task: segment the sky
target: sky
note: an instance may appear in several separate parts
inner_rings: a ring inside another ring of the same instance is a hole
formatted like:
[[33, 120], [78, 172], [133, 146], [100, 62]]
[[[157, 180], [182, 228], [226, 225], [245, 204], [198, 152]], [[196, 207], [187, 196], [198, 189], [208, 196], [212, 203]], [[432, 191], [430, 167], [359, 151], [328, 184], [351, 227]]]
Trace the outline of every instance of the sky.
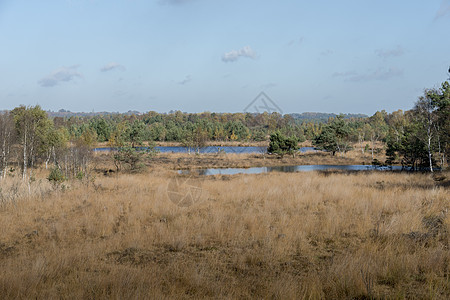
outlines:
[[379, 110], [409, 110], [425, 88], [436, 88], [449, 77], [450, 55], [450, 0], [377, 0], [306, 1], [302, 0], [43, 0], [0, 0], [0, 109], [11, 109], [20, 105], [40, 105], [44, 110], [96, 111], [125, 112], [129, 110], [167, 112], [174, 110], [189, 112], [235, 112], [268, 110], [262, 105], [283, 113], [320, 112], [373, 114]]

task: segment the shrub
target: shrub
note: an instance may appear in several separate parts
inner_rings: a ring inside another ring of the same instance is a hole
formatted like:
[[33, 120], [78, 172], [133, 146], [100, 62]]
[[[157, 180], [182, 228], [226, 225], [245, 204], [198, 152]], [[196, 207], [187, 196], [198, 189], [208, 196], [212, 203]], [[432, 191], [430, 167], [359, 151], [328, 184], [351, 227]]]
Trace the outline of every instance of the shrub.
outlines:
[[66, 178], [61, 170], [57, 167], [56, 167], [52, 169], [48, 177], [48, 180], [52, 182], [59, 183], [60, 183], [66, 180]]
[[78, 180], [82, 180], [85, 176], [84, 172], [83, 171], [79, 171], [76, 176], [76, 177]]
[[270, 135], [270, 141], [268, 149], [267, 147], [267, 152], [270, 153], [279, 155], [282, 157], [286, 154], [291, 154], [294, 156], [298, 148], [298, 141], [296, 137], [286, 137], [278, 131]]

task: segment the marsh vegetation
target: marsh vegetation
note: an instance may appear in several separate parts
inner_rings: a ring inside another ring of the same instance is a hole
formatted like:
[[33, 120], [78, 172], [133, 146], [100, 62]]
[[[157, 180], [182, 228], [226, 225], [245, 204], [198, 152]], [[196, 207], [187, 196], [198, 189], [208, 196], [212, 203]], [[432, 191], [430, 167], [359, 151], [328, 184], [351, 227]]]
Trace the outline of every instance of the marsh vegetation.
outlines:
[[[174, 299], [197, 298], [224, 299], [374, 299], [411, 298], [450, 299], [450, 260], [449, 173], [443, 169], [448, 168], [450, 87], [446, 81], [440, 89], [426, 90], [411, 111], [379, 112], [368, 118], [346, 119], [341, 115], [324, 122], [300, 122], [289, 115], [272, 114], [214, 113], [191, 114], [176, 112], [170, 114], [116, 115], [91, 117], [49, 118], [41, 108], [20, 106], [11, 111], [0, 114], [0, 197], [0, 299], [114, 299], [131, 298]], [[308, 165], [370, 165], [395, 164], [422, 170], [440, 168], [438, 173], [317, 171], [305, 173], [278, 173], [199, 176], [194, 172], [183, 175], [177, 171], [212, 168], [239, 168]], [[264, 149], [259, 153], [200, 153], [204, 146], [238, 146], [243, 144]], [[155, 142], [185, 147], [188, 153], [155, 153]], [[299, 153], [297, 147], [313, 145], [326, 151]], [[111, 152], [92, 152], [100, 143], [111, 148]]]
[[[40, 178], [26, 185], [19, 176], [2, 180], [0, 215], [1, 236], [0, 241], [0, 294], [4, 299], [27, 298], [43, 298], [52, 299], [68, 297], [97, 299], [114, 298], [148, 298], [171, 299], [198, 298], [222, 299], [226, 298], [321, 299], [417, 298], [446, 299], [450, 296], [450, 240], [448, 187], [449, 181], [444, 172], [439, 179], [420, 173], [359, 173], [325, 172], [195, 177], [191, 178], [202, 190], [192, 205], [185, 207], [176, 206], [168, 196], [168, 185], [173, 178], [184, 179], [168, 168], [156, 167], [145, 173], [98, 175], [94, 181], [72, 180], [59, 185]], [[35, 175], [43, 178], [48, 175], [43, 171]]]

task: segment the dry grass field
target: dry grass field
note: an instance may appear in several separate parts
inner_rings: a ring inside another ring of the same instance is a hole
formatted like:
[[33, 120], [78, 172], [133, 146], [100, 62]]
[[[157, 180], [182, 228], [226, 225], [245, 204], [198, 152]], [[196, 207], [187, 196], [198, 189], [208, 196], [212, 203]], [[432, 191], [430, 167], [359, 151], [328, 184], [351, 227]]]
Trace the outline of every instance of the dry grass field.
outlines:
[[[398, 299], [406, 298], [427, 299], [448, 299], [450, 295], [450, 231], [448, 178], [437, 182], [428, 174], [386, 173], [278, 173], [187, 178], [160, 167], [141, 174], [115, 174], [111, 176], [98, 175], [93, 182], [72, 181], [56, 186], [41, 178], [28, 185], [15, 178], [8, 178], [0, 183], [0, 299], [182, 299], [195, 298], [228, 299]], [[192, 194], [190, 205], [175, 205], [174, 191], [182, 196]], [[187, 179], [191, 187], [182, 184]]]

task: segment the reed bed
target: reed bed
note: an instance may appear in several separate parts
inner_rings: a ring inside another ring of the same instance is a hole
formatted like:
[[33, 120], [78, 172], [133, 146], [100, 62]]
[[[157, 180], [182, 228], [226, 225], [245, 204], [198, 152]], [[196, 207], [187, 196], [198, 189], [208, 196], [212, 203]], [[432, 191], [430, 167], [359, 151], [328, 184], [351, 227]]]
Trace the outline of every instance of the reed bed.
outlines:
[[[364, 299], [407, 298], [448, 299], [450, 295], [450, 253], [448, 180], [435, 181], [430, 175], [380, 172], [356, 173], [324, 172], [196, 177], [184, 177], [166, 169], [158, 168], [142, 174], [114, 174], [110, 176], [98, 176], [93, 182], [73, 181], [65, 183], [64, 187], [37, 180], [30, 185], [16, 188], [24, 191], [12, 201], [4, 200], [0, 206], [0, 299], [84, 299], [179, 299], [200, 298], [223, 299]], [[181, 205], [173, 199], [174, 188], [180, 195], [192, 193], [188, 205]], [[3, 194], [20, 179], [8, 178], [0, 183]]]

